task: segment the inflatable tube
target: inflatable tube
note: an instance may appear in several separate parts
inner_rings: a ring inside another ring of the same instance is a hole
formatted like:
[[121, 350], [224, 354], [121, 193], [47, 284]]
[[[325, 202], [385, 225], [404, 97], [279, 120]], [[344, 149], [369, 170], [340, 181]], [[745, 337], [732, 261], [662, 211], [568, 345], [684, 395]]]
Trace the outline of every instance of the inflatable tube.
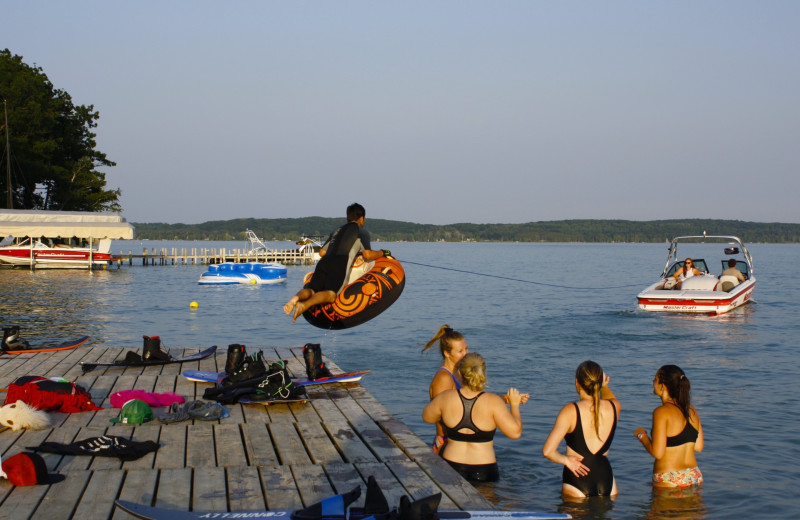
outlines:
[[[356, 273], [366, 271], [344, 287], [334, 302], [309, 308], [302, 316], [311, 324], [320, 328], [337, 330], [357, 326], [379, 315], [395, 302], [403, 291], [405, 280], [404, 270], [396, 259], [389, 257], [382, 257], [372, 262], [356, 261], [351, 270]], [[307, 284], [310, 280], [312, 273], [308, 273], [303, 281]]]

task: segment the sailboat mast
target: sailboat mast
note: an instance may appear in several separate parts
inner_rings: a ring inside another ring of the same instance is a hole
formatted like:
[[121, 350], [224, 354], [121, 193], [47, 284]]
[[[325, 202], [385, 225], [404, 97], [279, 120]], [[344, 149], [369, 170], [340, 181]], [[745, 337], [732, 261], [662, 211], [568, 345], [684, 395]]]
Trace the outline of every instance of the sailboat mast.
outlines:
[[10, 146], [9, 131], [7, 117], [7, 112], [6, 99], [3, 100], [4, 106], [5, 132], [6, 134], [6, 151], [7, 173], [7, 209], [13, 209], [13, 203], [11, 179], [10, 154]]

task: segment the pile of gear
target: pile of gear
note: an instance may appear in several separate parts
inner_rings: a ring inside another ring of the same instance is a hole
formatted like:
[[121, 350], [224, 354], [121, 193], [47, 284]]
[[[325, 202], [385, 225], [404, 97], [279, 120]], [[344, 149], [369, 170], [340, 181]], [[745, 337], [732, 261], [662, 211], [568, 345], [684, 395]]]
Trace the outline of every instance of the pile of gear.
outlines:
[[[288, 401], [306, 398], [303, 387], [293, 383], [284, 360], [266, 362], [261, 351], [249, 356], [244, 345], [230, 344], [228, 350], [224, 377], [218, 385], [205, 391], [204, 399], [213, 401], [189, 401], [174, 392], [158, 393], [132, 389], [117, 391], [109, 399], [112, 407], [120, 409], [119, 416], [110, 419], [111, 423], [139, 425], [156, 419], [151, 407], [167, 407], [167, 413], [157, 418], [165, 424], [188, 420], [219, 420], [230, 415], [224, 404], [233, 404], [244, 398], [254, 401]], [[27, 375], [18, 378], [9, 384], [4, 405], [0, 407], [0, 430], [47, 429], [53, 424], [48, 412], [73, 413], [103, 409], [93, 402], [91, 394], [83, 386], [64, 379]], [[0, 462], [0, 478], [7, 478], [14, 486], [53, 483], [64, 479], [63, 475], [49, 474], [38, 452], [114, 457], [124, 460], [134, 460], [158, 449], [159, 443], [152, 441], [139, 442], [124, 436], [104, 435], [66, 444], [45, 442]], [[175, 361], [162, 348], [159, 336], [143, 336], [143, 353], [128, 352], [122, 366], [129, 364], [155, 364]], [[332, 376], [323, 361], [320, 344], [306, 344], [303, 348], [307, 379], [316, 380]], [[19, 326], [3, 328], [2, 351], [28, 349], [29, 343], [21, 338]], [[384, 499], [377, 512], [390, 513]], [[299, 513], [298, 519], [320, 518]], [[356, 495], [348, 504], [359, 497], [360, 487]], [[400, 517], [381, 516], [387, 519]]]
[[[225, 404], [233, 404], [244, 398], [254, 401], [283, 401], [302, 399], [305, 395], [301, 387], [293, 383], [284, 360], [269, 362], [265, 360], [261, 351], [251, 355], [247, 355], [245, 345], [231, 344], [228, 348], [228, 352], [225, 367], [225, 376], [217, 386], [205, 390], [203, 398]], [[322, 361], [322, 356], [319, 344], [307, 344], [303, 349], [308, 379], [317, 379], [331, 375]]]

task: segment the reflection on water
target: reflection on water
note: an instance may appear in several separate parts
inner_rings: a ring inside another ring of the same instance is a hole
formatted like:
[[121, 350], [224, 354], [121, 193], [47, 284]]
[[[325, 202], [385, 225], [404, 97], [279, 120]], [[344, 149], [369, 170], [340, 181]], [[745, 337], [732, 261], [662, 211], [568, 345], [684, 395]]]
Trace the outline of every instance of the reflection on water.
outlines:
[[104, 285], [113, 278], [125, 277], [124, 273], [120, 272], [73, 270], [48, 270], [32, 271], [20, 269], [1, 269], [0, 274], [0, 286], [4, 294], [0, 301], [0, 318], [3, 326], [19, 325], [23, 336], [34, 346], [52, 345], [87, 334], [97, 327], [97, 310], [102, 304], [98, 297], [97, 285]]
[[613, 511], [616, 498], [607, 497], [573, 498], [564, 497], [562, 504], [558, 508], [558, 512], [570, 514], [575, 520], [584, 519], [588, 519], [597, 520], [609, 518], [609, 513]]
[[703, 486], [694, 486], [687, 488], [662, 488], [654, 487], [651, 497], [650, 507], [645, 518], [655, 520], [673, 519], [678, 518], [688, 520], [707, 518], [707, 513], [702, 494]]

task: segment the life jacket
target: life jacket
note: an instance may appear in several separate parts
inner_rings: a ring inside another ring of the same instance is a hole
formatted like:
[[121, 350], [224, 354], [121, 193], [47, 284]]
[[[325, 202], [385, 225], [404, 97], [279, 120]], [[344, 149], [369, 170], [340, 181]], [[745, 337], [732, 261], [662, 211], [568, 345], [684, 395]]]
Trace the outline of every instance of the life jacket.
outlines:
[[67, 413], [101, 410], [102, 407], [97, 406], [92, 402], [90, 394], [81, 386], [69, 381], [58, 381], [39, 376], [23, 376], [11, 383], [6, 394], [5, 404], [21, 401], [39, 410], [48, 411], [59, 411]]

